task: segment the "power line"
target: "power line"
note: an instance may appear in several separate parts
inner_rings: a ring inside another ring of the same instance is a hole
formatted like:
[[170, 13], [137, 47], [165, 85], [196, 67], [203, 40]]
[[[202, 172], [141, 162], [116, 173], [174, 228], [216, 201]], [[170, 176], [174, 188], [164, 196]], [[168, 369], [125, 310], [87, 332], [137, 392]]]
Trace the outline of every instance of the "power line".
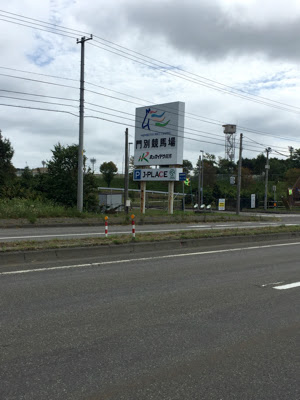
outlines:
[[20, 94], [34, 96], [46, 98], [50, 98], [55, 99], [79, 102], [79, 100], [77, 99], [73, 99], [61, 97], [57, 97], [53, 96], [45, 95], [38, 94], [25, 92], [15, 91], [4, 89], [0, 89], [0, 92], [5, 92], [9, 93]]
[[0, 103], [0, 106], [12, 107], [17, 108], [28, 109], [35, 110], [46, 111], [53, 112], [64, 113], [72, 115], [76, 117], [78, 117], [79, 116], [75, 114], [68, 111], [57, 110], [49, 109], [39, 108], [26, 106], [22, 106], [16, 105], [6, 104]]
[[[123, 122], [120, 122], [112, 120], [105, 118], [100, 117], [91, 115], [86, 115], [85, 118], [89, 118], [96, 119], [104, 121], [109, 122], [127, 127], [130, 127], [135, 128], [135, 125], [131, 125]], [[224, 145], [223, 144], [211, 142], [203, 140], [186, 137], [182, 137], [185, 139], [195, 141], [201, 143], [206, 143], [220, 146], [224, 147]], [[261, 151], [255, 150], [247, 149], [248, 151], [257, 153]], [[179, 136], [177, 137], [181, 137], [183, 136]]]
[[78, 108], [77, 106], [60, 103], [46, 102], [48, 101], [35, 100], [23, 98], [14, 97], [10, 96], [4, 96], [0, 95], [0, 98], [14, 99], [15, 100], [28, 101], [38, 103], [48, 104], [55, 105], [70, 107], [74, 108]]
[[[271, 147], [271, 145], [258, 142], [249, 138], [247, 139], [249, 140], [245, 140], [244, 143], [246, 142], [247, 144], [247, 142], [254, 143], [258, 145], [264, 147], [262, 148]], [[281, 146], [278, 146], [272, 145], [273, 149], [275, 147], [282, 150], [285, 150], [285, 148]]]
[[[186, 131], [190, 131], [197, 132], [197, 133], [187, 132], [189, 135], [193, 135], [199, 137], [207, 137], [207, 135], [211, 135], [215, 136], [215, 140], [218, 140], [222, 142], [222, 145], [224, 145], [224, 139], [218, 139], [218, 138], [223, 136], [214, 133], [195, 129], [187, 127], [183, 127], [179, 126], [180, 129], [184, 129]], [[86, 108], [86, 110], [95, 112], [119, 118], [124, 119], [131, 121], [137, 121], [134, 119], [132, 119], [114, 114], [109, 113], [89, 108]], [[135, 117], [134, 116], [133, 114], [120, 111], [110, 108], [99, 106], [95, 104], [91, 103], [85, 103], [88, 104], [93, 105], [98, 107], [107, 109], [111, 111], [119, 112], [123, 112], [121, 113], [124, 114], [131, 116]], [[171, 126], [177, 127], [177, 125], [171, 124], [169, 124], [168, 127]], [[198, 133], [205, 133], [203, 134], [207, 134], [205, 136]], [[141, 123], [142, 122], [142, 118], [140, 118]], [[154, 133], [156, 132], [154, 131], [150, 131]], [[179, 137], [181, 136], [176, 135]]]
[[62, 77], [54, 75], [45, 74], [29, 71], [22, 70], [8, 67], [0, 66], [0, 69], [10, 70], [11, 71], [24, 73], [36, 75], [42, 76], [49, 77], [57, 79], [67, 80], [74, 81], [78, 82], [78, 79], [75, 79], [66, 77]]
[[[294, 138], [278, 136], [261, 130], [258, 130], [238, 125], [237, 126], [238, 128], [244, 131], [262, 135], [269, 136], [280, 139], [285, 140], [292, 140], [297, 142], [298, 140]], [[224, 124], [224, 121], [216, 120], [206, 117], [191, 113], [186, 112], [185, 115], [187, 118], [192, 119], [206, 123], [217, 125]], [[25, 71], [7, 67], [0, 67], [0, 68], [14, 71], [19, 72], [49, 77], [74, 81], [78, 82], [76, 79], [57, 76], [55, 75], [42, 74], [30, 71]], [[129, 95], [125, 93], [113, 90], [87, 81], [87, 84], [107, 90], [116, 93], [129, 97], [143, 101], [147, 103], [154, 103], [149, 100], [144, 99]], [[115, 99], [121, 101], [136, 105], [145, 106], [145, 104], [134, 102], [129, 101], [125, 99], [123, 99], [94, 91], [86, 89], [86, 91], [99, 95], [104, 96]], [[36, 80], [37, 82], [44, 83], [52, 84], [54, 83]], [[15, 78], [22, 79], [27, 79], [22, 77], [17, 77]], [[207, 119], [211, 121], [206, 121], [201, 118]], [[14, 78], [16, 76], [7, 75]], [[64, 86], [66, 87], [75, 88], [70, 86]], [[189, 116], [197, 117], [198, 118], [193, 118]]]
[[25, 80], [35, 82], [47, 84], [57, 86], [79, 90], [79, 88], [77, 87], [72, 87], [74, 86], [60, 84], [47, 81], [38, 80], [29, 78], [16, 76], [7, 74], [0, 73], [0, 76], [4, 76], [12, 78]]
[[258, 142], [246, 136], [244, 137], [246, 138], [250, 141], [260, 145], [264, 147], [264, 148], [269, 147], [275, 148], [284, 149], [284, 147], [278, 146], [273, 145], [271, 146], [264, 144]]
[[[281, 110], [298, 114], [299, 112], [288, 109], [287, 107], [299, 109], [299, 107], [280, 102], [249, 93], [243, 90], [234, 88], [228, 85], [198, 75], [173, 66], [129, 49], [106, 40], [97, 36], [96, 37], [105, 42], [110, 43], [121, 48], [126, 49], [126, 51], [120, 50], [114, 47], [98, 41], [97, 42], [119, 52], [117, 53], [91, 43], [92, 45], [124, 57], [136, 62], [139, 58], [143, 60], [142, 65], [143, 64], [149, 67], [149, 65], [153, 68], [162, 70], [163, 67], [145, 59], [153, 60], [172, 68], [184, 72], [184, 74], [175, 74], [168, 71], [161, 71], [163, 72], [200, 85], [208, 87], [211, 89], [219, 91], [251, 101]], [[28, 26], [34, 28], [41, 25], [44, 29], [45, 24], [49, 25], [45, 27], [55, 30], [57, 32], [49, 31], [47, 32], [54, 33], [72, 31], [77, 33], [82, 32], [74, 29], [68, 28], [55, 24], [48, 23], [37, 19], [33, 19], [19, 14], [9, 13], [3, 10], [2, 12], [6, 14], [15, 15], [21, 17], [22, 19], [5, 15], [6, 18], [9, 18], [23, 22], [27, 19], [42, 22], [42, 24], [35, 22], [26, 22], [36, 26]], [[186, 74], [198, 77], [197, 79], [193, 78], [191, 79], [186, 77]], [[129, 52], [141, 55], [143, 58], [135, 56], [127, 52]], [[205, 81], [214, 83], [213, 85], [199, 80], [198, 78], [204, 79]], [[135, 58], [134, 60], [119, 53], [123, 53]], [[258, 99], [262, 99], [263, 101], [254, 99], [248, 96], [254, 97]], [[273, 104], [266, 103], [266, 100], [270, 102], [275, 104]], [[15, 22], [6, 20], [6, 22]], [[76, 36], [68, 36], [74, 38]], [[286, 107], [282, 107], [283, 104]], [[143, 61], [149, 63], [147, 64]], [[215, 86], [216, 84], [220, 86]]]
[[26, 25], [21, 23], [16, 22], [7, 20], [2, 18], [0, 18], [0, 20], [6, 22], [21, 26], [28, 27], [34, 29], [35, 29], [46, 32], [56, 34], [61, 36], [68, 37], [73, 39], [77, 39], [76, 38], [75, 36], [71, 36], [66, 34], [64, 34], [49, 30], [38, 28], [35, 27], [30, 25]]
[[[109, 50], [103, 47], [101, 47], [93, 43], [90, 43], [91, 46], [97, 47], [104, 50], [135, 62], [160, 71], [162, 72], [190, 82], [227, 94], [250, 101], [277, 109], [297, 114], [300, 114], [300, 112], [298, 111], [291, 110], [285, 107], [278, 105], [274, 104], [270, 104], [264, 101], [260, 100], [253, 99], [244, 95], [238, 93], [232, 92], [226, 89], [197, 80], [194, 78], [188, 78], [183, 75], [178, 74], [168, 71], [163, 70], [161, 66], [156, 66], [146, 61], [144, 62], [138, 60], [127, 56], [120, 53], [124, 53], [123, 51], [115, 49], [113, 50], [117, 50], [119, 53], [115, 52], [116, 51]], [[290, 106], [294, 108], [299, 109], [298, 107]]]
[[[299, 107], [295, 107], [295, 106], [280, 102], [248, 92], [244, 90], [233, 87], [222, 83], [205, 77], [185, 70], [177, 66], [172, 65], [164, 62], [155, 58], [150, 57], [141, 53], [137, 52], [133, 50], [108, 40], [100, 37], [94, 34], [94, 38], [121, 48], [127, 51], [132, 53], [137, 54], [145, 59], [153, 60], [154, 61], [164, 65], [183, 72], [186, 74], [190, 75], [195, 76], [198, 78], [206, 80], [206, 81], [214, 83], [229, 89], [243, 93], [247, 95], [255, 97], [272, 102], [290, 107], [299, 109]], [[104, 45], [109, 46], [100, 42], [98, 42]], [[98, 43], [96, 39], [95, 41]], [[113, 48], [112, 46], [109, 47]]]
[[57, 26], [66, 30], [72, 31], [77, 34], [87, 34], [89, 35], [91, 33], [84, 32], [79, 30], [75, 30], [71, 28], [66, 27], [56, 24], [51, 23], [37, 19], [31, 18], [20, 14], [9, 12], [4, 10], [0, 10], [0, 12], [7, 14], [12, 15], [19, 17], [37, 22], [42, 22], [43, 24], [52, 26], [57, 27]]

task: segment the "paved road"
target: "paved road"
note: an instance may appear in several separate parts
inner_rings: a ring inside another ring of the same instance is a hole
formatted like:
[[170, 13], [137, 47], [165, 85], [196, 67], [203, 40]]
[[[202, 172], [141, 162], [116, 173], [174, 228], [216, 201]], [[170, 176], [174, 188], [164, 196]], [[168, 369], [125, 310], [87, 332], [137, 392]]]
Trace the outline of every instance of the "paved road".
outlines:
[[[58, 238], [63, 239], [68, 239], [82, 237], [105, 237], [104, 226], [95, 226], [91, 227], [87, 226], [71, 227], [64, 226], [62, 227], [43, 227], [21, 228], [4, 228], [0, 229], [0, 242], [27, 240], [46, 240]], [[218, 229], [242, 229], [250, 227], [279, 226], [284, 224], [289, 226], [300, 225], [300, 215], [294, 215], [282, 216], [276, 215], [278, 221], [273, 220], [261, 222], [239, 222], [205, 223], [174, 224], [150, 225], [136, 225], [136, 232], [164, 232], [197, 229], [197, 230]], [[117, 226], [113, 225], [109, 226], [109, 234], [131, 234], [131, 225], [129, 224], [126, 226]]]
[[22, 265], [11, 268], [0, 267], [0, 320], [1, 324], [0, 347], [0, 398], [7, 400], [76, 399], [97, 400], [180, 400], [298, 400], [300, 396], [299, 380], [300, 276], [299, 262], [300, 240], [279, 242], [196, 249], [192, 252], [175, 251], [143, 254], [132, 259], [113, 256], [102, 259], [80, 260], [72, 264], [51, 263], [29, 266], [25, 273]]

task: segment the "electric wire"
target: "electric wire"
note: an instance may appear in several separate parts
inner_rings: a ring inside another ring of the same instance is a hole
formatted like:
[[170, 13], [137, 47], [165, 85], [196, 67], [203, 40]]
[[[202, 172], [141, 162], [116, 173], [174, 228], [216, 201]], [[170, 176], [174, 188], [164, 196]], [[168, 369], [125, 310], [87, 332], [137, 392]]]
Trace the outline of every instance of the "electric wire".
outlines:
[[[181, 71], [188, 74], [205, 80], [222, 86], [226, 88], [231, 88], [231, 92], [226, 89], [212, 85], [207, 85], [205, 82], [197, 80], [192, 80], [186, 77], [186, 75], [180, 74], [182, 75], [175, 74], [168, 71], [162, 71], [164, 72], [201, 85], [206, 86], [210, 88], [215, 90], [224, 92], [228, 94], [243, 98], [247, 100], [252, 101], [285, 111], [289, 112], [300, 113], [295, 111], [275, 105], [278, 104], [283, 105], [291, 108], [300, 109], [298, 107], [284, 103], [279, 102], [249, 93], [243, 90], [237, 89], [232, 87], [210, 79], [197, 75], [162, 62], [157, 60], [161, 64], [165, 64], [173, 69]], [[34, 19], [18, 14], [9, 13], [3, 10], [1, 11], [5, 14], [16, 15], [22, 18], [22, 19], [5, 15], [5, 17], [11, 18], [11, 19], [24, 22], [24, 20], [29, 19], [36, 21], [42, 22], [42, 24], [35, 22], [25, 22], [30, 23], [33, 25], [45, 27], [45, 24], [50, 25], [46, 27], [53, 26], [53, 27], [49, 28], [60, 32], [72, 31], [78, 33], [82, 31], [80, 31], [68, 28], [55, 24], [48, 23], [40, 20]], [[130, 51], [133, 53], [141, 55], [141, 53], [138, 53], [126, 48], [126, 53], [122, 50], [117, 49], [105, 43], [105, 45], [119, 52], [114, 54], [122, 55], [119, 53], [121, 52], [126, 54], [133, 55], [127, 52]], [[148, 62], [147, 66], [149, 67], [149, 63], [152, 63], [152, 68], [163, 70], [161, 65], [158, 66], [152, 62], [146, 61]], [[250, 95], [261, 99], [265, 101], [255, 100], [254, 98], [246, 97]], [[91, 45], [95, 46], [108, 51], [108, 50], [102, 47], [89, 43]], [[155, 59], [142, 55], [144, 61], [145, 58], [155, 60]], [[112, 42], [107, 41], [109, 43], [113, 43], [114, 45], [123, 48], [125, 48]], [[102, 38], [95, 36], [97, 40], [97, 38], [103, 41], [106, 41]], [[138, 62], [137, 59], [141, 57], [135, 56], [137, 60], [130, 59], [134, 61]], [[95, 42], [104, 45], [104, 44], [98, 40]], [[272, 102], [273, 104], [266, 103], [265, 100]], [[238, 92], [242, 93], [242, 95], [237, 93]], [[245, 97], [244, 93], [248, 95]], [[30, 27], [34, 28], [34, 26], [30, 26]], [[56, 33], [52, 31], [48, 32]], [[233, 89], [236, 92], [232, 92]], [[8, 22], [13, 22], [11, 21], [5, 21]]]
[[[164, 62], [155, 58], [145, 55], [141, 53], [120, 45], [114, 42], [108, 40], [96, 35], [94, 35], [95, 42], [109, 47], [120, 52], [132, 55], [132, 54], [136, 54], [140, 57], [135, 57], [142, 60], [152, 60], [147, 62], [149, 62], [156, 66], [163, 68], [163, 65], [174, 70], [180, 71], [185, 76], [187, 74], [204, 80], [208, 82], [211, 82], [225, 88], [251, 96], [293, 108], [300, 109], [298, 107], [271, 99], [247, 92], [247, 91], [230, 86], [209, 78], [190, 72], [178, 67]], [[29, 17], [16, 13], [9, 12], [5, 10], [0, 10], [0, 13], [4, 14], [4, 17], [14, 19], [18, 21], [30, 23], [37, 26], [47, 27], [54, 30], [65, 33], [67, 31], [74, 33], [78, 35], [85, 34], [91, 35], [90, 33], [56, 24], [50, 23], [42, 20]], [[35, 22], [28, 22], [33, 21]]]
[[75, 116], [75, 117], [79, 117], [79, 116], [75, 114], [68, 111], [58, 110], [49, 109], [33, 107], [26, 106], [14, 105], [10, 104], [6, 104], [0, 103], [0, 106], [12, 107], [26, 109], [36, 110], [45, 111], [61, 113], [69, 114]]
[[0, 19], [2, 21], [7, 22], [20, 26], [29, 27], [27, 28], [37, 29], [37, 30], [46, 32], [54, 34], [65, 37], [70, 37], [68, 38], [76, 39], [76, 36], [72, 36], [65, 34], [60, 33], [53, 31], [40, 28], [37, 28], [33, 26], [22, 24], [17, 22], [11, 21], [1, 18]]
[[8, 67], [0, 66], [0, 69], [10, 70], [11, 71], [24, 73], [29, 74], [37, 75], [42, 76], [49, 77], [57, 79], [68, 80], [78, 82], [78, 79], [71, 78], [67, 77], [62, 77], [55, 75], [46, 74], [34, 72], [32, 71], [28, 71], [12, 68]]
[[[161, 71], [162, 72], [193, 83], [202, 86], [233, 96], [251, 101], [255, 103], [262, 104], [269, 107], [296, 114], [300, 114], [300, 111], [295, 111], [279, 105], [266, 103], [265, 101], [258, 100], [250, 98], [244, 95], [232, 92], [222, 88], [202, 82], [193, 78], [187, 78], [181, 75], [168, 71], [164, 71], [161, 66], [157, 67], [146, 63], [147, 62], [142, 62], [127, 56], [94, 44], [95, 43], [87, 43], [90, 45], [104, 50], [135, 62]], [[291, 106], [299, 110], [299, 107]]]
[[[254, 129], [240, 125], [237, 125], [238, 128], [244, 131], [250, 132], [256, 134], [274, 137], [284, 140], [292, 140], [297, 141], [297, 139], [288, 137], [283, 137], [276, 135], [263, 131]], [[187, 115], [189, 119], [192, 119], [211, 124], [216, 125], [224, 124], [224, 121], [216, 120], [206, 117], [191, 113], [186, 112], [185, 115]], [[12, 68], [4, 67], [1, 66], [0, 68], [20, 72], [49, 77], [74, 81], [78, 82], [78, 80], [71, 78], [62, 77], [54, 75], [42, 74], [34, 72], [29, 71], [25, 71]], [[92, 83], [87, 81], [84, 83], [94, 86], [129, 97], [143, 101], [149, 104], [151, 101], [135, 97], [122, 92], [117, 91]], [[85, 91], [104, 96], [109, 97], [121, 101], [136, 105], [145, 106], [145, 104], [133, 102], [123, 99], [94, 91], [88, 90], [90, 89], [85, 89]], [[52, 84], [50, 82], [40, 81], [36, 82]], [[210, 120], [211, 121], [207, 121], [203, 120], [203, 118]], [[196, 118], [189, 117], [189, 115], [196, 117]], [[22, 79], [22, 77], [15, 77], [17, 78]], [[211, 122], [215, 120], [217, 122]], [[9, 76], [14, 77], [16, 76]], [[68, 87], [72, 86], [65, 86]]]
[[14, 99], [15, 100], [28, 101], [38, 103], [47, 104], [63, 106], [67, 107], [78, 108], [77, 106], [60, 103], [46, 102], [48, 101], [35, 100], [23, 98], [14, 97], [10, 96], [6, 96], [0, 95], [0, 98]]
[[1, 10], [0, 8], [0, 12], [18, 17], [22, 17], [24, 19], [33, 20], [31, 21], [39, 22], [43, 23], [43, 24], [62, 28], [65, 30], [73, 31], [74, 33], [81, 34], [87, 34], [89, 35], [91, 33], [84, 32], [79, 30], [75, 30], [71, 28], [61, 26], [61, 25], [50, 23], [42, 20], [36, 19], [19, 14], [6, 11], [7, 10]]
[[[15, 76], [6, 74], [1, 74], [0, 72], [0, 75], [5, 76], [12, 78], [22, 79], [40, 83], [48, 84], [58, 86], [70, 88], [79, 90], [78, 89], [78, 88], [68, 85], [64, 85], [46, 81], [37, 80], [29, 78]], [[127, 102], [129, 102], [129, 101], [123, 99], [117, 98], [114, 96], [105, 95], [98, 92], [87, 90], [89, 92], [108, 97], [116, 99]], [[211, 134], [211, 133], [203, 131], [201, 132], [206, 133]], [[135, 104], [137, 103], [130, 102], [131, 103]]]
[[33, 96], [45, 98], [49, 98], [63, 100], [71, 101], [75, 102], [79, 102], [79, 99], [73, 99], [62, 97], [58, 97], [54, 96], [44, 95], [32, 93], [25, 92], [15, 91], [4, 89], [0, 89], [0, 92], [4, 92], [18, 94], [28, 95]]
[[0, 76], [4, 76], [6, 77], [18, 79], [30, 81], [34, 82], [47, 84], [61, 87], [70, 88], [74, 89], [79, 90], [79, 88], [73, 86], [60, 84], [47, 81], [38, 80], [30, 78], [25, 77], [21, 77], [7, 74], [0, 73]]
[[[279, 104], [294, 108], [300, 108], [285, 103], [276, 101], [269, 98], [264, 97], [251, 93], [247, 92], [247, 91], [230, 86], [214, 80], [205, 77], [185, 70], [177, 66], [172, 65], [152, 57], [150, 57], [139, 52], [137, 52], [124, 46], [122, 46], [118, 44], [108, 40], [100, 37], [96, 35], [94, 35], [94, 39], [96, 39], [95, 41], [98, 42], [97, 40], [98, 39], [104, 42], [109, 43], [114, 46], [121, 48], [127, 51], [132, 53], [137, 54], [145, 59], [153, 60], [154, 61], [164, 65], [173, 69], [175, 69], [184, 72], [184, 74], [195, 76], [198, 78], [206, 80], [206, 81], [214, 83], [232, 90], [244, 93], [250, 96], [253, 96], [265, 100]], [[104, 46], [104, 43], [100, 43], [103, 44]]]
[[[127, 127], [130, 127], [135, 128], [135, 125], [133, 125], [125, 124], [124, 122], [120, 122], [112, 120], [105, 118], [100, 117], [91, 115], [86, 115], [85, 118], [89, 118], [96, 119], [104, 121], [109, 122]], [[224, 144], [216, 143], [203, 140], [186, 137], [183, 138], [185, 139], [195, 141], [201, 143], [206, 143], [220, 146], [224, 147]], [[248, 151], [258, 153], [261, 151], [255, 150], [253, 150], [249, 149]], [[180, 137], [182, 136], [177, 136]], [[237, 148], [236, 146], [235, 148]]]
[[[179, 129], [184, 129], [184, 130], [187, 134], [192, 135], [199, 137], [203, 137], [207, 138], [207, 135], [215, 136], [214, 137], [214, 139], [222, 142], [222, 145], [224, 145], [224, 139], [219, 139], [217, 138], [222, 136], [216, 134], [212, 132], [203, 131], [191, 128], [186, 127], [178, 126]], [[118, 118], [125, 119], [131, 121], [136, 121], [136, 119], [129, 118], [101, 111], [92, 109], [90, 108], [85, 108], [86, 110], [95, 112], [100, 113], [106, 115], [113, 116]], [[122, 113], [133, 117], [135, 116], [129, 113]], [[176, 125], [170, 124], [167, 126], [172, 126], [176, 127]], [[120, 111], [112, 109], [108, 110], [115, 111], [120, 112]], [[202, 135], [198, 133], [205, 133], [206, 135]], [[188, 131], [198, 132], [197, 133], [193, 133]], [[141, 117], [140, 121], [141, 123], [143, 119]], [[180, 134], [176, 136], [180, 137]], [[90, 103], [88, 103], [92, 105], [94, 104]], [[104, 107], [105, 108], [107, 109], [108, 108]], [[152, 129], [151, 132], [153, 132]]]

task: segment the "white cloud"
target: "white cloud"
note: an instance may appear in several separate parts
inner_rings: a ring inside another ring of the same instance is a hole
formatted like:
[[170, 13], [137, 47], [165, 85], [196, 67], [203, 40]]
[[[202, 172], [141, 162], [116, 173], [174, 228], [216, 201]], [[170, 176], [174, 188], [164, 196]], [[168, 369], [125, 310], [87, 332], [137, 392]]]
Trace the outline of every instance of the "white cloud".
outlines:
[[[86, 1], [56, 0], [40, 2], [36, 0], [17, 1], [13, 0], [6, 5], [6, 11], [66, 26], [73, 29], [91, 33], [146, 55], [183, 69], [197, 75], [186, 75], [184, 80], [173, 75], [181, 73], [177, 69], [166, 68], [166, 73], [132, 61], [94, 46], [105, 47], [95, 40], [86, 43], [86, 81], [102, 87], [86, 84], [86, 108], [98, 110], [103, 114], [87, 110], [84, 114], [97, 116], [116, 122], [124, 122], [129, 125], [130, 141], [133, 141], [135, 107], [147, 104], [181, 101], [186, 103], [186, 127], [198, 131], [199, 137], [190, 135], [197, 132], [187, 129], [185, 135], [201, 141], [185, 140], [184, 157], [195, 163], [201, 149], [224, 157], [222, 122], [233, 123], [282, 137], [295, 137], [294, 141], [285, 141], [274, 137], [245, 133], [249, 138], [269, 146], [283, 146], [282, 152], [287, 153], [288, 144], [299, 149], [298, 115], [244, 100], [195, 83], [195, 79], [212, 84], [203, 77], [282, 103], [298, 106], [299, 80], [297, 41], [299, 27], [300, 9], [298, 1], [289, 1], [289, 8], [284, 1], [200, 1], [152, 1], [148, 3], [132, 0], [124, 0], [109, 2], [102, 0], [86, 6]], [[0, 44], [1, 66], [68, 78], [76, 81], [27, 74], [19, 72], [0, 69], [0, 74], [22, 76], [33, 80], [22, 80], [0, 75], [0, 89], [64, 98], [72, 100], [53, 99], [14, 94], [1, 91], [0, 95], [60, 103], [54, 105], [2, 98], [0, 103], [63, 110], [77, 113], [79, 97], [80, 46], [76, 44], [76, 38], [82, 36], [70, 30], [70, 38], [11, 24], [0, 20], [1, 39]], [[72, 115], [0, 106], [1, 127], [4, 136], [10, 139], [15, 150], [14, 163], [16, 167], [24, 167], [26, 162], [31, 167], [41, 166], [41, 161], [51, 157], [51, 150], [57, 142], [72, 144], [78, 142], [78, 119]], [[126, 125], [86, 118], [85, 123], [85, 146], [87, 158], [97, 158], [96, 169], [101, 162], [113, 160], [122, 169], [124, 150], [124, 133]], [[264, 146], [258, 146], [257, 152], [249, 152], [250, 146], [245, 146], [245, 156], [254, 157]], [[212, 124], [197, 120], [191, 114], [213, 119]], [[78, 88], [64, 87], [37, 82], [32, 79]], [[124, 56], [131, 58], [126, 49], [122, 49]], [[206, 142], [220, 143], [219, 147]], [[106, 89], [128, 94], [122, 95]], [[287, 107], [274, 102], [280, 108]]]

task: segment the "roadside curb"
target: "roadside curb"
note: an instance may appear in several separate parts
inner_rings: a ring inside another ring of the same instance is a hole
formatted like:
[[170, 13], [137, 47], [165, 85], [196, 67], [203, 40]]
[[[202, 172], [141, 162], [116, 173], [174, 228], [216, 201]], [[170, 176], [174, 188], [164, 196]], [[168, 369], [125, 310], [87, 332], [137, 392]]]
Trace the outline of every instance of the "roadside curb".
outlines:
[[209, 238], [191, 239], [154, 242], [145, 242], [115, 245], [106, 245], [91, 247], [81, 247], [53, 249], [30, 251], [14, 252], [0, 253], [0, 272], [8, 266], [18, 265], [22, 264], [25, 265], [43, 262], [50, 262], [64, 260], [74, 260], [86, 257], [86, 259], [101, 256], [138, 254], [144, 252], [153, 252], [167, 250], [177, 250], [181, 249], [210, 247], [220, 245], [227, 245], [243, 243], [259, 243], [262, 241], [274, 241], [282, 239], [296, 238], [300, 238], [300, 232], [250, 235], [246, 236], [234, 236]]

